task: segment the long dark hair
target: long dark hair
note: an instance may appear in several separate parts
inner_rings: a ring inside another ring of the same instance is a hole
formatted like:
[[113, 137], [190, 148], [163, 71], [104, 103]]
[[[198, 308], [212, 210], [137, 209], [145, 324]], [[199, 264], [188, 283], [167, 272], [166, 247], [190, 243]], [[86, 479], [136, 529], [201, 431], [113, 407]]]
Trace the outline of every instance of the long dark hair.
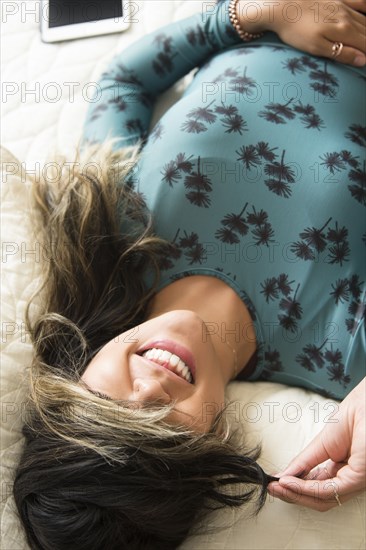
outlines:
[[159, 260], [168, 246], [153, 235], [151, 221], [142, 199], [134, 190], [131, 172], [135, 159], [134, 152], [115, 153], [107, 145], [92, 150], [83, 162], [78, 155], [72, 171], [62, 163], [53, 180], [34, 180], [33, 193], [41, 221], [42, 243], [46, 249], [45, 276], [41, 292], [41, 308], [33, 320], [28, 309], [28, 324], [35, 352], [30, 370], [30, 395], [27, 418], [23, 430], [25, 445], [14, 479], [15, 502], [31, 548], [39, 550], [113, 550], [174, 549], [182, 542], [202, 513], [225, 506], [239, 506], [256, 497], [255, 512], [264, 505], [269, 478], [256, 462], [260, 449], [246, 451], [235, 446], [234, 437], [222, 415], [217, 417], [209, 433], [199, 434], [184, 426], [171, 426], [165, 419], [173, 406], [132, 409], [129, 403], [105, 399], [90, 392], [81, 382], [80, 377], [93, 354], [112, 338], [143, 320], [155, 286], [146, 288], [144, 276], [149, 271], [151, 280], [158, 280]]

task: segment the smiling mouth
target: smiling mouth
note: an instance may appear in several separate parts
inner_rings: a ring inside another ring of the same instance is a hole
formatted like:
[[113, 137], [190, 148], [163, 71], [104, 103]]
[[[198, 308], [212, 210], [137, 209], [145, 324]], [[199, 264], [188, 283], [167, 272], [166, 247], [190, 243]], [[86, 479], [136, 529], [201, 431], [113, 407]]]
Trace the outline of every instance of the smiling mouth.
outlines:
[[191, 384], [195, 383], [193, 377], [191, 370], [189, 368], [180, 357], [166, 350], [158, 348], [150, 348], [142, 353], [142, 356], [149, 360], [154, 362], [166, 368], [174, 373], [183, 379]]

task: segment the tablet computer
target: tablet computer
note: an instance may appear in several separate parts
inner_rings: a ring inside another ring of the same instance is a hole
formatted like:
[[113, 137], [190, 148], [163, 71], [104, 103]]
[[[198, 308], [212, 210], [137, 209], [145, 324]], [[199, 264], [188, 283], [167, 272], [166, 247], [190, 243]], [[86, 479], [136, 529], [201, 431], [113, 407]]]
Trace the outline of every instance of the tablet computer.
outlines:
[[41, 0], [40, 8], [41, 34], [43, 42], [56, 42], [125, 31], [130, 26], [131, 7], [128, 1], [116, 0]]

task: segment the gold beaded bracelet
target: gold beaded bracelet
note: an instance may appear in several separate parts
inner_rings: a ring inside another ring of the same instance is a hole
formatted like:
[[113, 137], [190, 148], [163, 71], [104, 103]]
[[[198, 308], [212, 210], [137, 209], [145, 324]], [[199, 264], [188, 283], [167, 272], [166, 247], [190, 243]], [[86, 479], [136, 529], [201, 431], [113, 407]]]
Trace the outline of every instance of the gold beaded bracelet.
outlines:
[[239, 23], [237, 16], [237, 5], [239, 0], [231, 0], [228, 11], [230, 20], [234, 28], [238, 34], [241, 39], [246, 42], [255, 39], [262, 37], [264, 34], [263, 32], [257, 33], [250, 33], [242, 29]]

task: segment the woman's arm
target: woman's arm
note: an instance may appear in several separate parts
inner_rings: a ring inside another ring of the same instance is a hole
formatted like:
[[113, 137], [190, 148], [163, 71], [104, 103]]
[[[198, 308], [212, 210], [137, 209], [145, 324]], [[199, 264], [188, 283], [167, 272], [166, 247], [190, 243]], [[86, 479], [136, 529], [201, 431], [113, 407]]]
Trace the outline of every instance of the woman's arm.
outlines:
[[216, 6], [212, 1], [209, 5], [203, 4], [202, 12], [163, 27], [136, 42], [115, 57], [102, 75], [98, 85], [96, 101], [90, 105], [84, 129], [84, 141], [101, 142], [109, 137], [120, 138], [116, 145], [118, 147], [135, 144], [138, 140], [145, 137], [150, 123], [154, 103], [158, 95], [166, 90], [191, 70], [201, 64], [217, 51], [242, 41], [231, 25], [228, 13], [228, 0]]
[[[231, 24], [229, 16], [229, 0], [216, 5], [212, 2], [202, 3], [202, 11], [190, 17], [165, 26], [134, 43], [115, 57], [102, 75], [98, 85], [95, 100], [90, 106], [84, 128], [83, 142], [102, 142], [108, 138], [117, 138], [116, 148], [135, 144], [146, 136], [157, 96], [166, 90], [189, 71], [205, 62], [211, 55], [227, 47], [243, 42]], [[349, 6], [355, 5], [357, 9], [366, 9], [366, 0], [320, 0], [314, 3], [307, 0], [295, 2], [288, 0], [262, 0], [254, 1], [241, 0], [236, 4], [237, 15], [241, 28], [251, 33], [269, 30], [275, 32], [286, 43], [305, 52], [332, 58], [332, 47], [335, 41], [344, 42], [345, 46], [337, 61], [354, 64], [355, 58], [366, 54], [365, 16]], [[329, 13], [329, 5], [335, 11]]]

